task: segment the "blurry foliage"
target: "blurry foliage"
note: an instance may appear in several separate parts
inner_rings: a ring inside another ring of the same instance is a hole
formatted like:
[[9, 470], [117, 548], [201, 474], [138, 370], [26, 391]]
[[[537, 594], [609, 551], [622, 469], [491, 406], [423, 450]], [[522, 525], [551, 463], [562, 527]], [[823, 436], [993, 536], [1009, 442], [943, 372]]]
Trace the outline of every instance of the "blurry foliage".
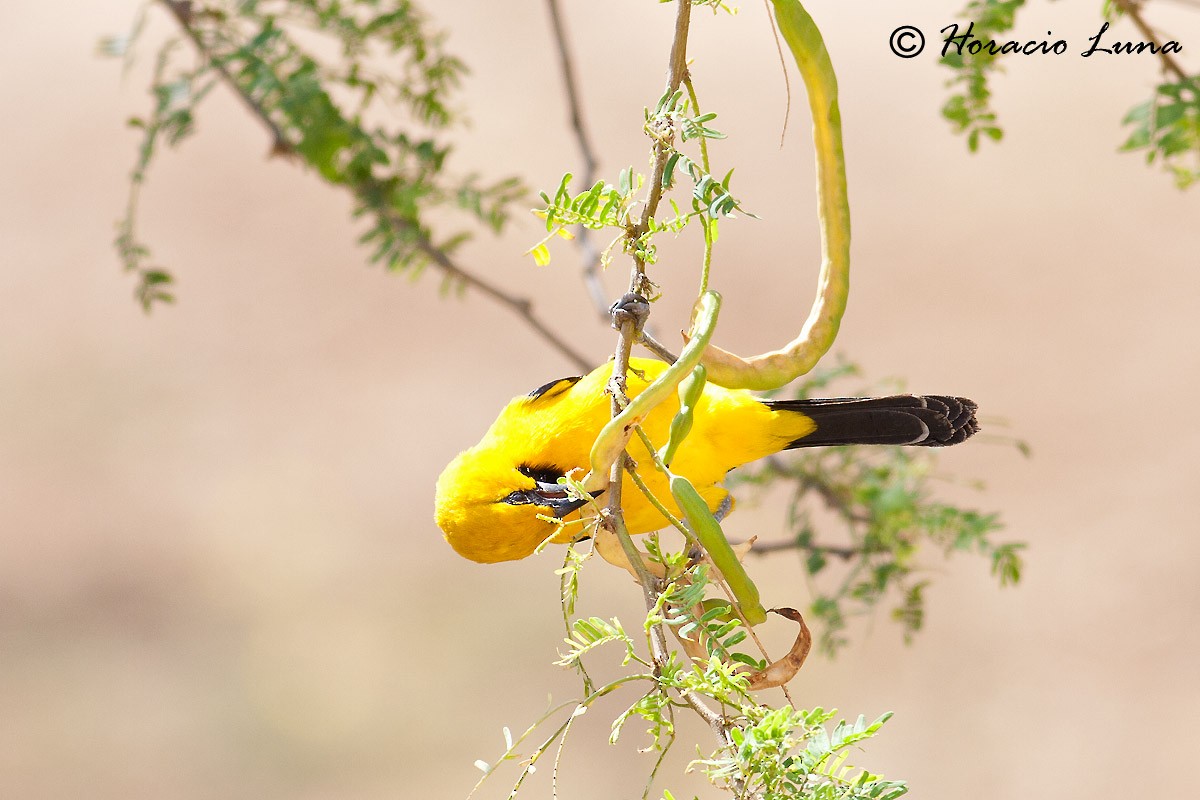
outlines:
[[1185, 189], [1200, 180], [1200, 75], [1186, 82], [1162, 83], [1152, 98], [1130, 110], [1122, 122], [1132, 128], [1132, 132], [1121, 149], [1127, 151], [1145, 151], [1147, 163], [1159, 162], [1173, 175], [1179, 188]]
[[[966, 133], [969, 150], [977, 151], [981, 135], [999, 141], [1004, 133], [997, 123], [997, 116], [990, 106], [991, 91], [989, 81], [992, 72], [998, 70], [997, 56], [985, 48], [974, 54], [963, 48], [951, 47], [942, 58], [942, 63], [957, 73], [946, 83], [957, 90], [943, 105], [942, 114], [953, 126], [956, 132]], [[1003, 41], [1004, 35], [1013, 28], [1016, 13], [1026, 0], [971, 0], [960, 15], [966, 24], [960, 26], [959, 35], [965, 34], [969, 28], [971, 36], [980, 41]]]
[[[1158, 85], [1150, 99], [1132, 108], [1121, 122], [1133, 129], [1120, 151], [1145, 151], [1147, 163], [1159, 163], [1173, 176], [1178, 187], [1183, 190], [1200, 180], [1200, 74], [1186, 75], [1170, 52], [1159, 54], [1162, 70], [1172, 78]], [[992, 93], [990, 79], [1001, 67], [999, 57], [985, 48], [973, 53], [951, 47], [941, 61], [955, 73], [947, 83], [954, 91], [943, 106], [942, 113], [957, 133], [965, 133], [968, 147], [973, 152], [977, 151], [982, 136], [999, 141], [1004, 135], [991, 104]], [[971, 33], [975, 40], [994, 41], [999, 45], [1009, 39], [1019, 10], [1025, 6], [1025, 0], [970, 0], [961, 15], [960, 36], [972, 24]], [[1102, 0], [1100, 11], [1104, 21], [1113, 22], [1123, 16], [1140, 15], [1147, 2], [1128, 0]], [[1140, 33], [1127, 39], [1142, 41]]]
[[[466, 212], [477, 224], [498, 232], [507, 219], [511, 202], [526, 193], [516, 178], [487, 181], [476, 175], [456, 176], [446, 167], [450, 150], [443, 134], [462, 123], [452, 97], [467, 67], [443, 49], [444, 35], [434, 31], [415, 4], [401, 0], [219, 0], [203, 3], [161, 1], [153, 3], [174, 15], [185, 35], [167, 39], [159, 49], [150, 90], [155, 102], [149, 114], [129, 121], [143, 133], [126, 215], [118, 225], [117, 249], [126, 267], [141, 277], [137, 295], [148, 309], [156, 300], [171, 300], [165, 290], [172, 278], [163, 268], [146, 266], [149, 253], [135, 233], [138, 198], [152, 160], [162, 145], [175, 146], [194, 132], [197, 109], [216, 83], [226, 81], [273, 135], [273, 155], [297, 159], [330, 184], [350, 190], [355, 200], [354, 214], [369, 220], [362, 241], [372, 247], [371, 260], [416, 275], [433, 259], [450, 253], [472, 235], [470, 227], [437, 234], [428, 218], [433, 209], [451, 208]], [[143, 25], [141, 17], [129, 36], [104, 39], [100, 51], [112, 56], [127, 56]], [[375, 122], [400, 117], [402, 123]], [[315, 42], [311, 51], [299, 42]]]

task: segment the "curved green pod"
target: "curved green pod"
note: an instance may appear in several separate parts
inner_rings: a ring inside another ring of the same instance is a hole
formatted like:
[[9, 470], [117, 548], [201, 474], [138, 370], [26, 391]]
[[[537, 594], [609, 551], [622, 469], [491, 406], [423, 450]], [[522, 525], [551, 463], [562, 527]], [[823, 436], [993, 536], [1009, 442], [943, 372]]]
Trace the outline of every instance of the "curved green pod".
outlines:
[[702, 359], [712, 382], [727, 387], [760, 390], [777, 389], [811, 370], [832, 345], [844, 313], [849, 289], [850, 217], [836, 78], [831, 60], [817, 26], [798, 0], [771, 0], [776, 20], [805, 84], [812, 116], [822, 257], [816, 296], [809, 315], [797, 337], [782, 348], [748, 358], [741, 357], [711, 345]]

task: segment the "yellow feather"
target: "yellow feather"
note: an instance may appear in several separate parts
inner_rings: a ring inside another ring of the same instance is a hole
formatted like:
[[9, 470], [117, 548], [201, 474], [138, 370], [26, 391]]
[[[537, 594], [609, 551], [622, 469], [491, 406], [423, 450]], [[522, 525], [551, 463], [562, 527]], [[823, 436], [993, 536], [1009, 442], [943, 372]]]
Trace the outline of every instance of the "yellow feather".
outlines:
[[[450, 545], [464, 557], [484, 563], [524, 558], [558, 529], [554, 524], [537, 518], [548, 510], [534, 503], [505, 501], [515, 493], [535, 490], [536, 480], [520, 470], [542, 469], [563, 474], [575, 469], [586, 472], [589, 451], [601, 427], [610, 417], [610, 400], [603, 390], [611, 374], [611, 365], [604, 365], [576, 382], [562, 381], [546, 387], [537, 397], [517, 397], [505, 407], [478, 445], [456, 456], [437, 481], [435, 518]], [[720, 484], [729, 470], [779, 451], [815, 430], [815, 423], [801, 412], [772, 410], [746, 392], [708, 385], [695, 407], [693, 429], [676, 454], [671, 470], [688, 477], [714, 512], [729, 494]], [[622, 488], [626, 524], [632, 534], [648, 533], [669, 524], [626, 475]], [[638, 474], [671, 512], [683, 516], [674, 504], [665, 478], [655, 467], [641, 440], [634, 438], [628, 452], [641, 467]], [[680, 406], [675, 396], [652, 411], [642, 426], [656, 447], [666, 442], [670, 422]], [[667, 367], [662, 362], [632, 358], [628, 386], [629, 396], [636, 396]], [[572, 539], [586, 534], [578, 523], [565, 529], [559, 538]], [[581, 519], [578, 509], [564, 516], [566, 523]]]

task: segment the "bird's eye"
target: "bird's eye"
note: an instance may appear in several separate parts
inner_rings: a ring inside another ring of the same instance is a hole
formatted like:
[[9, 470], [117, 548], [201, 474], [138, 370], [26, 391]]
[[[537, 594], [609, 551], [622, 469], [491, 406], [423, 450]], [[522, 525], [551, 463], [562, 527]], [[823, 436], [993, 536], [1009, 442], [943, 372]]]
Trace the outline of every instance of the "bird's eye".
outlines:
[[557, 485], [558, 481], [565, 473], [551, 467], [539, 467], [527, 465], [522, 465], [517, 468], [520, 473], [532, 479], [541, 487]]

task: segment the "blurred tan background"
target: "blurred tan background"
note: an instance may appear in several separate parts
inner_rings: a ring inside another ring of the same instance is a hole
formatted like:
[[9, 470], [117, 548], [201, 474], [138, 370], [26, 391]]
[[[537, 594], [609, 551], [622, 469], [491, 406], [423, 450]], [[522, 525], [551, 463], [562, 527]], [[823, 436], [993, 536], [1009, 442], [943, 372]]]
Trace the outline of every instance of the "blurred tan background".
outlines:
[[[462, 798], [479, 775], [471, 763], [502, 751], [501, 725], [522, 730], [546, 705], [576, 693], [576, 679], [551, 665], [560, 633], [555, 556], [491, 568], [459, 561], [431, 523], [433, 481], [445, 462], [480, 435], [503, 401], [573, 369], [485, 299], [440, 300], [433, 275], [415, 284], [365, 265], [346, 198], [284, 162], [266, 160], [267, 138], [224, 90], [203, 109], [199, 137], [154, 164], [141, 227], [158, 260], [176, 272], [180, 302], [143, 317], [110, 247], [137, 141], [124, 119], [145, 109], [150, 45], [170, 29], [158, 13], [131, 75], [93, 55], [98, 36], [126, 30], [137, 2], [6, 4], [0, 63], [0, 796], [23, 798]], [[963, 394], [978, 399], [991, 429], [1028, 439], [1035, 457], [983, 442], [939, 454], [947, 498], [1003, 512], [1009, 537], [1029, 541], [1027, 577], [1017, 590], [999, 590], [981, 559], [925, 557], [932, 579], [926, 629], [909, 648], [883, 615], [852, 628], [854, 642], [836, 662], [814, 658], [793, 685], [800, 703], [897, 716], [859, 762], [911, 782], [916, 798], [1187, 796], [1199, 734], [1200, 589], [1196, 514], [1200, 189], [1184, 195], [1136, 156], [1118, 155], [1119, 119], [1157, 80], [1151, 58], [1014, 58], [995, 88], [1007, 140], [972, 157], [938, 116], [945, 76], [930, 53], [906, 62], [887, 51], [887, 34], [903, 23], [933, 32], [957, 18], [958, 3], [813, 3], [839, 71], [854, 216], [854, 289], [839, 345], [874, 377], [903, 376], [913, 390]], [[762, 5], [747, 2], [735, 18], [696, 13], [691, 51], [702, 100], [731, 138], [713, 149], [718, 165], [736, 165], [738, 194], [764, 218], [723, 226], [713, 284], [727, 297], [720, 341], [735, 351], [775, 346], [808, 311], [817, 252], [807, 111], [796, 77], [787, 146], [778, 148], [785, 95]], [[462, 99], [475, 123], [454, 157], [457, 169], [519, 174], [540, 189], [576, 165], [543, 3], [455, 2], [435, 4], [452, 46], [474, 69]], [[659, 95], [674, 8], [646, 0], [564, 4], [604, 176], [646, 161], [641, 108]], [[519, 219], [504, 240], [478, 239], [462, 256], [471, 269], [533, 290], [547, 319], [600, 361], [614, 337], [590, 317], [569, 246], [539, 272], [521, 254], [538, 236], [535, 219]], [[651, 762], [636, 724], [616, 750], [602, 743], [619, 701], [580, 721], [560, 778], [564, 798], [637, 797]], [[1097, 2], [1028, 7], [1018, 37], [1063, 36], [1081, 47], [1098, 26]], [[656, 275], [671, 295], [655, 313], [664, 332], [681, 326], [697, 268], [688, 249], [668, 253]], [[639, 599], [628, 580], [601, 566], [587, 576], [584, 611], [636, 619]], [[1150, 16], [1184, 42], [1184, 62], [1200, 70], [1199, 18], [1167, 3], [1150, 3]], [[784, 555], [759, 567], [770, 602], [806, 602], [798, 564]], [[733, 532], [773, 534], [782, 510], [768, 502], [733, 517]], [[712, 793], [677, 776], [692, 753], [685, 743], [662, 773], [678, 797]], [[607, 278], [614, 297], [624, 279], [624, 265]], [[509, 773], [483, 794], [506, 796]], [[983, 494], [960, 483], [985, 479]]]

